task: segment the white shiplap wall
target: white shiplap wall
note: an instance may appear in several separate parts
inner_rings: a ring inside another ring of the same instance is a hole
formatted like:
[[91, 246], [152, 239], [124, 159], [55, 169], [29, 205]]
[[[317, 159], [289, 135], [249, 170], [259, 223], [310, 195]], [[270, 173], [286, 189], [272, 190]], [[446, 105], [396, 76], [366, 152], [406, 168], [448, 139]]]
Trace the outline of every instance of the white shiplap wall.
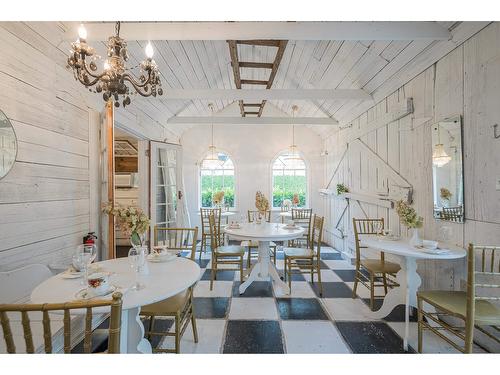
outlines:
[[[57, 22], [1, 22], [0, 27], [0, 108], [11, 121], [17, 135], [19, 148], [17, 160], [11, 172], [0, 181], [0, 270], [12, 269], [24, 264], [37, 263], [48, 263], [65, 258], [91, 228], [95, 230], [96, 218], [95, 196], [90, 204], [91, 191], [97, 189], [96, 172], [89, 179], [89, 157], [93, 158], [93, 168], [97, 166], [94, 148], [89, 149], [89, 132], [92, 144], [98, 142], [97, 131], [99, 118], [96, 112], [102, 109], [103, 103], [100, 97], [88, 93], [65, 68], [68, 43], [63, 41], [64, 25]], [[157, 119], [135, 107], [128, 110], [119, 109], [115, 115], [122, 126], [152, 139], [176, 138], [160, 126]]]
[[[468, 242], [500, 245], [500, 191], [495, 190], [495, 179], [500, 177], [500, 139], [494, 139], [492, 125], [499, 121], [498, 90], [500, 86], [500, 25], [494, 22], [443, 58], [355, 119], [352, 127], [335, 133], [325, 140], [325, 147], [329, 152], [325, 172], [325, 181], [329, 180], [345, 149], [350, 134], [369, 125], [389, 112], [393, 111], [396, 105], [409, 98], [413, 98], [415, 113], [385, 125], [362, 136], [361, 140], [412, 185], [414, 190], [414, 207], [424, 218], [423, 236], [427, 238], [437, 238], [441, 225], [451, 226], [453, 231], [453, 242], [465, 246]], [[464, 140], [465, 200], [466, 224], [444, 223], [433, 219], [432, 184], [432, 161], [431, 124], [457, 114], [463, 115]], [[375, 164], [373, 157], [350, 149], [342, 162], [339, 170], [330, 187], [334, 189], [338, 182], [344, 183], [354, 191], [374, 195], [384, 190], [389, 179]], [[325, 212], [329, 212], [327, 229], [329, 242], [347, 254], [352, 253], [351, 217], [362, 217], [363, 213], [358, 204], [352, 201], [350, 215], [345, 215], [339, 226], [349, 237], [342, 239], [334, 235], [334, 228], [345, 205], [345, 200], [336, 198], [325, 198]], [[463, 275], [465, 260], [450, 262], [423, 262], [419, 265], [424, 287], [458, 288]], [[362, 208], [369, 217], [385, 217], [390, 228], [405, 235], [393, 210], [368, 203], [361, 203]]]

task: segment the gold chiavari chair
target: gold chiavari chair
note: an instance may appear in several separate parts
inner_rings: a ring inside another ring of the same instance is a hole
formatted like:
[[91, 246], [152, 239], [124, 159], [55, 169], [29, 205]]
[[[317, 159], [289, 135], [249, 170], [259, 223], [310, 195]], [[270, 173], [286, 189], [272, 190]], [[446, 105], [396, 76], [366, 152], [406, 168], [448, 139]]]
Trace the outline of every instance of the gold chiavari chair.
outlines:
[[319, 292], [320, 296], [322, 296], [322, 285], [321, 281], [320, 256], [324, 218], [314, 215], [312, 221], [312, 229], [308, 248], [284, 248], [284, 272], [285, 280], [288, 280], [289, 286], [291, 290], [291, 284], [292, 274], [294, 270], [298, 273], [310, 273], [311, 277], [311, 282], [314, 282], [314, 273], [318, 274]]
[[[500, 338], [482, 327], [489, 326], [498, 333], [500, 329], [500, 309], [498, 305], [500, 298], [500, 247], [490, 246], [474, 246], [469, 243], [467, 259], [468, 268], [466, 291], [422, 291], [417, 293], [418, 317], [418, 352], [422, 354], [423, 342], [423, 330], [430, 330], [458, 350], [464, 353], [472, 353], [474, 333], [475, 328], [499, 344]], [[440, 319], [439, 316], [450, 316], [464, 321], [464, 326], [454, 326]], [[463, 347], [441, 333], [442, 329], [464, 341]], [[436, 309], [437, 313], [426, 312], [422, 305], [424, 301]], [[437, 325], [428, 324], [431, 320]], [[480, 257], [481, 261], [477, 262], [476, 257]], [[478, 262], [480, 267], [475, 267]]]
[[444, 220], [456, 222], [462, 222], [463, 220], [463, 210], [462, 206], [457, 206], [455, 207], [443, 207], [442, 211], [440, 213], [440, 218]]
[[214, 213], [218, 229], [220, 232], [221, 224], [221, 212], [222, 214], [221, 208], [200, 208], [201, 226], [202, 237], [201, 242], [199, 258], [201, 259], [202, 253], [206, 252], [207, 246], [210, 240], [210, 231], [209, 216]]
[[[384, 252], [380, 252], [380, 259], [361, 259], [361, 249], [365, 247], [360, 246], [360, 235], [380, 234], [384, 227], [384, 218], [379, 219], [353, 219], [353, 226], [356, 251], [355, 265], [356, 267], [354, 284], [352, 298], [356, 298], [358, 282], [362, 284], [370, 290], [370, 309], [373, 310], [375, 297], [382, 297], [387, 294], [388, 288], [399, 286], [395, 281], [395, 275], [400, 269], [399, 264], [387, 261], [385, 261], [385, 256]], [[384, 287], [384, 295], [382, 296], [375, 296], [375, 287]], [[362, 271], [368, 272], [369, 276], [368, 278]], [[378, 281], [382, 278], [382, 282]]]
[[[140, 315], [149, 317], [149, 326], [146, 332], [146, 336], [150, 341], [152, 336], [172, 336], [175, 338], [174, 349], [163, 349], [154, 348], [154, 352], [168, 352], [180, 353], [180, 341], [190, 321], [192, 323], [194, 342], [198, 343], [198, 336], [193, 304], [193, 286], [178, 294], [162, 301], [141, 307]], [[168, 228], [156, 226], [154, 229], [155, 243], [165, 245], [171, 250], [190, 251], [189, 257], [193, 262], [195, 257], [198, 227], [192, 228]], [[174, 332], [159, 332], [154, 330], [154, 325], [156, 317], [174, 317]]]
[[[285, 212], [289, 212], [290, 210], [290, 206], [288, 205], [284, 205], [282, 204], [280, 208], [280, 209], [282, 213]], [[282, 214], [281, 216], [281, 222], [282, 224], [285, 222], [285, 218]]]
[[291, 208], [291, 219], [295, 224], [304, 228], [305, 232], [302, 238], [291, 241], [289, 241], [289, 246], [294, 247], [303, 247], [308, 248], [309, 244], [311, 228], [311, 224], [313, 215], [312, 213], [312, 209], [301, 209]]
[[121, 314], [122, 308], [122, 294], [116, 291], [110, 300], [77, 301], [62, 303], [28, 304], [0, 304], [0, 319], [4, 337], [8, 353], [16, 353], [16, 349], [9, 319], [10, 314], [20, 313], [26, 349], [26, 353], [34, 353], [36, 349], [34, 345], [29, 313], [42, 313], [43, 318], [42, 322], [44, 342], [44, 348], [46, 353], [52, 353], [52, 343], [51, 322], [49, 313], [57, 311], [63, 311], [64, 346], [64, 353], [71, 353], [71, 310], [85, 310], [84, 353], [90, 353], [92, 346], [92, 329], [93, 309], [96, 308], [110, 306], [110, 313], [108, 347], [107, 353], [120, 353], [120, 347]]
[[[211, 291], [213, 288], [213, 282], [216, 278], [217, 270], [238, 270], [240, 273], [240, 282], [243, 282], [243, 259], [245, 252], [245, 248], [241, 246], [231, 245], [224, 245], [222, 235], [216, 221], [215, 215], [211, 214], [209, 217], [211, 236], [212, 260], [212, 265], [210, 287]], [[223, 268], [219, 269], [220, 264], [221, 266], [229, 265], [235, 265], [240, 266], [237, 268]]]
[[[248, 248], [247, 268], [250, 268], [251, 264], [251, 261], [254, 249], [258, 249], [259, 244], [258, 241], [247, 240], [241, 242], [241, 246]], [[248, 210], [248, 222], [251, 223], [255, 222], [258, 219], [259, 211]], [[276, 263], [276, 243], [270, 241], [270, 253], [275, 265]], [[269, 223], [271, 222], [271, 211], [269, 210], [264, 213], [264, 220]]]

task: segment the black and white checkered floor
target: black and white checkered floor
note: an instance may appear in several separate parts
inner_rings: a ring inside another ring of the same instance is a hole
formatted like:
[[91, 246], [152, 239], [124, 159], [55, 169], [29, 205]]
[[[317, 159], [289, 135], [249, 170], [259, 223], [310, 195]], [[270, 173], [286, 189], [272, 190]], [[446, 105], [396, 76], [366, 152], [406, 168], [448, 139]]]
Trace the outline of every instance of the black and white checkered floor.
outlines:
[[[201, 260], [197, 260], [201, 268], [202, 276], [194, 291], [194, 303], [200, 341], [195, 345], [190, 324], [181, 341], [181, 353], [403, 353], [402, 338], [404, 331], [404, 307], [400, 306], [382, 321], [371, 318], [368, 303], [369, 291], [362, 286], [358, 287], [358, 299], [351, 299], [354, 273], [353, 266], [341, 257], [340, 253], [329, 247], [322, 247], [322, 259], [323, 298], [319, 297], [316, 285], [311, 283], [309, 275], [297, 275], [293, 278], [291, 295], [285, 295], [270, 282], [260, 281], [254, 282], [242, 296], [238, 294], [239, 275], [237, 271], [219, 271], [212, 292], [209, 288], [210, 278], [210, 253], [204, 254]], [[424, 336], [426, 353], [456, 352], [451, 346], [429, 333]], [[415, 312], [410, 327], [410, 353], [416, 348], [417, 326]], [[153, 346], [172, 347], [171, 337], [154, 342]], [[283, 254], [278, 253], [277, 268], [281, 273], [283, 269]], [[165, 329], [171, 326], [170, 322], [164, 321]], [[378, 299], [377, 308], [382, 303]]]

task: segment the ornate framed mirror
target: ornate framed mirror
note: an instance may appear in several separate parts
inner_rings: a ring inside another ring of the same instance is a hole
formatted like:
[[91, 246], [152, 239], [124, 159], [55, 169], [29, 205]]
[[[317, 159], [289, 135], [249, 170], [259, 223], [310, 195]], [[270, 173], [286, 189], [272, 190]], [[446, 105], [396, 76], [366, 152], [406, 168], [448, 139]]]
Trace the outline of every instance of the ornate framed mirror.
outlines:
[[18, 147], [16, 135], [13, 127], [10, 121], [4, 113], [0, 109], [0, 179], [6, 176], [13, 166], [15, 162], [17, 154]]
[[433, 191], [434, 217], [437, 219], [461, 223], [464, 221], [464, 203], [463, 199], [464, 193], [463, 162], [462, 129], [461, 116], [455, 116], [434, 124], [432, 128], [432, 157]]

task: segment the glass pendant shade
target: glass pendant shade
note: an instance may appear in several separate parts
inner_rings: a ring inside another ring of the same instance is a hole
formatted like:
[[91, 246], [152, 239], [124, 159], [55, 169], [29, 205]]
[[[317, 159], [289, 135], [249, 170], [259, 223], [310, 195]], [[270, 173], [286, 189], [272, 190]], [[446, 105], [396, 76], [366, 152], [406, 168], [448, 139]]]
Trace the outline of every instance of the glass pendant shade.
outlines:
[[203, 168], [214, 169], [221, 168], [223, 163], [218, 157], [218, 154], [216, 150], [215, 146], [211, 145], [210, 147], [209, 145], [209, 152], [207, 156], [203, 161]]
[[437, 167], [441, 167], [447, 164], [451, 161], [451, 158], [446, 152], [443, 144], [439, 143], [440, 144], [436, 144], [434, 149], [432, 159], [433, 157], [433, 164], [437, 166]]

